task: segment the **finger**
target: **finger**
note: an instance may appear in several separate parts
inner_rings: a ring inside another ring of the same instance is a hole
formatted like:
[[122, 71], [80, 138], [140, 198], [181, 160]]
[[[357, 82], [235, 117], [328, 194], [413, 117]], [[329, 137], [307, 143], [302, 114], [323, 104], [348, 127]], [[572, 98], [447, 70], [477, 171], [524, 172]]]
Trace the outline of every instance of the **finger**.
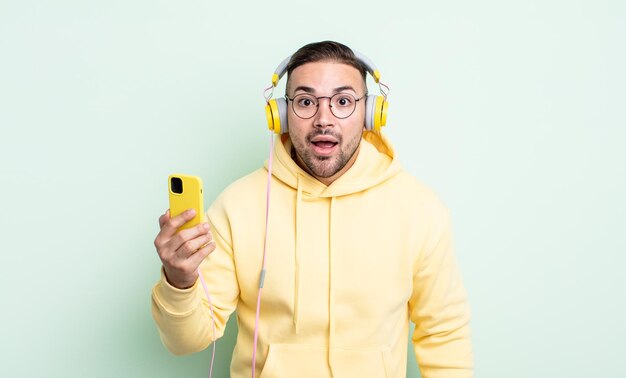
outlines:
[[198, 237], [190, 240], [189, 240], [184, 243], [177, 249], [176, 253], [178, 258], [184, 259], [188, 258], [195, 253], [204, 246], [211, 242], [211, 239], [209, 235], [202, 235]]
[[195, 253], [188, 258], [189, 263], [197, 268], [206, 257], [213, 252], [216, 248], [216, 241], [211, 241], [205, 246], [201, 248]]
[[169, 216], [169, 208], [166, 212], [159, 217], [159, 227], [162, 228], [167, 221], [168, 221], [170, 217]]
[[170, 236], [175, 234], [179, 227], [180, 227], [189, 221], [194, 218], [196, 213], [194, 209], [188, 209], [182, 213], [166, 221], [160, 231], [166, 236]]
[[[170, 209], [167, 209], [165, 213], [160, 216], [159, 219], [160, 230], [155, 239], [154, 244], [160, 256], [163, 255], [162, 250], [171, 240], [172, 235], [170, 227], [165, 227], [173, 220], [170, 217]], [[179, 244], [175, 246], [174, 250], [178, 248]], [[178, 230], [175, 227], [174, 230]]]
[[172, 236], [165, 237], [160, 233], [155, 241], [155, 244], [162, 260], [172, 261], [187, 257], [201, 247], [203, 243], [199, 245], [192, 244], [193, 240], [199, 237], [208, 237], [208, 239], [205, 243], [209, 241], [212, 239], [212, 235], [209, 230], [211, 226], [207, 223], [203, 223], [189, 229], [184, 229]]
[[162, 249], [165, 245], [169, 241], [170, 237], [164, 235], [163, 230], [165, 223], [169, 221], [169, 209], [165, 213], [160, 216], [158, 221], [160, 229], [159, 232], [155, 238], [154, 243], [155, 246], [160, 257], [162, 254]]
[[175, 235], [171, 239], [171, 245], [175, 250], [179, 248], [184, 243], [191, 240], [208, 233], [210, 229], [210, 225], [207, 223], [202, 223], [188, 229], [184, 229], [180, 231]]

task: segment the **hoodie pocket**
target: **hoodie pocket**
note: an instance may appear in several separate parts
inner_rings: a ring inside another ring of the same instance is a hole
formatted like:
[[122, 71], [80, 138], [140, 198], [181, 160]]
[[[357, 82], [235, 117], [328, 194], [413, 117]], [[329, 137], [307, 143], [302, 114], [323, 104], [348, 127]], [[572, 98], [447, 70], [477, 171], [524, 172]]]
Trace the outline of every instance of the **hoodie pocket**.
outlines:
[[[259, 378], [290, 378], [294, 377], [305, 378], [318, 378], [331, 377], [331, 371], [329, 365], [328, 347], [313, 345], [281, 344], [270, 344], [268, 356]], [[331, 352], [332, 368], [335, 377], [386, 378], [392, 377], [390, 370], [390, 351], [388, 347], [363, 349], [359, 348], [333, 348]]]

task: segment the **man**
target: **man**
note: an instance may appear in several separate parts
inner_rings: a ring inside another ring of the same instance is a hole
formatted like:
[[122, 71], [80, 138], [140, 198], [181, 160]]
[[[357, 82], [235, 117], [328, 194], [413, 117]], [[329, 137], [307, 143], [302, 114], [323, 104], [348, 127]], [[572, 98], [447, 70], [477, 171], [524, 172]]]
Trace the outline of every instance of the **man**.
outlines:
[[379, 132], [364, 130], [366, 93], [365, 68], [348, 47], [332, 41], [308, 44], [293, 55], [287, 68], [288, 79], [286, 88], [288, 132], [278, 139], [274, 149], [266, 267], [259, 322], [255, 326], [255, 314], [265, 238], [266, 168], [260, 169], [230, 185], [208, 209], [209, 223], [175, 234], [176, 229], [194, 216], [191, 211], [170, 219], [168, 212], [159, 219], [161, 230], [154, 242], [163, 264], [162, 278], [153, 291], [153, 314], [165, 345], [175, 354], [192, 353], [206, 348], [213, 340], [212, 318], [196, 270], [199, 266], [208, 288], [215, 316], [216, 337], [222, 336], [229, 315], [236, 309], [239, 331], [231, 365], [231, 377], [251, 377], [255, 332], [258, 327], [258, 343], [255, 369], [263, 377], [406, 377], [407, 342], [410, 319], [416, 324], [412, 339], [423, 378], [472, 376], [472, 355], [469, 326], [469, 307], [454, 256], [448, 212], [435, 195], [400, 168], [390, 144]]

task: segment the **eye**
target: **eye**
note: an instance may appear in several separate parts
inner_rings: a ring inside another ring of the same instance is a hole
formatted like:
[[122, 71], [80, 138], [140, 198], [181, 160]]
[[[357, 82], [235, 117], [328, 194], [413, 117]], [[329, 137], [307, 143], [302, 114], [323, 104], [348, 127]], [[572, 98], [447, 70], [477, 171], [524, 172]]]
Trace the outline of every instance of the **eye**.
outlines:
[[355, 101], [353, 97], [349, 95], [339, 95], [335, 100], [335, 102], [337, 105], [342, 107], [351, 106], [354, 102]]
[[296, 104], [300, 107], [312, 107], [316, 106], [316, 102], [315, 99], [309, 96], [297, 96], [295, 99]]

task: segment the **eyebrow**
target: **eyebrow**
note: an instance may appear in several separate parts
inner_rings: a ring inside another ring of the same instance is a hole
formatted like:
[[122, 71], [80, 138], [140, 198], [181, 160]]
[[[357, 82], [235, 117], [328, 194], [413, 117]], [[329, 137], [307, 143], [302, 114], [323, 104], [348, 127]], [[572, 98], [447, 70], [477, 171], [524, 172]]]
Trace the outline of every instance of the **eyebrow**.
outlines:
[[[311, 87], [305, 86], [299, 86], [294, 89], [294, 93], [301, 91], [308, 93], [313, 94], [315, 93], [315, 89]], [[346, 85], [345, 86], [341, 86], [333, 89], [333, 93], [339, 93], [348, 90], [350, 90], [356, 93], [356, 91], [352, 86]]]
[[307, 93], [311, 93], [311, 94], [315, 93], [315, 90], [311, 87], [303, 86], [299, 86], [294, 89], [294, 93], [299, 91], [303, 91]]
[[356, 90], [351, 86], [345, 85], [347, 86], [343, 86], [335, 88], [333, 92], [336, 93], [338, 93], [348, 90], [354, 91], [352, 92], [356, 93]]

